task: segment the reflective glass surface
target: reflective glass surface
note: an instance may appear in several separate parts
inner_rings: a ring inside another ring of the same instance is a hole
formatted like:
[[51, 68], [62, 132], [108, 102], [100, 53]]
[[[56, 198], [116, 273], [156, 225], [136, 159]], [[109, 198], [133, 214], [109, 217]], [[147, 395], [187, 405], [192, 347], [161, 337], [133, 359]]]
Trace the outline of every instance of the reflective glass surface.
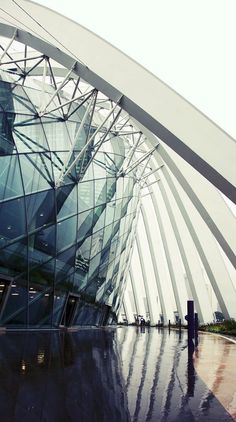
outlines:
[[[36, 81], [34, 87], [4, 81], [0, 81], [0, 251], [0, 277], [12, 277], [8, 287], [8, 294], [0, 301], [0, 324], [12, 327], [31, 327], [50, 328], [62, 325], [72, 325], [104, 324], [104, 306], [108, 306], [106, 323], [115, 322], [118, 309], [118, 302], [109, 298], [113, 291], [118, 289], [118, 270], [122, 274], [127, 270], [125, 256], [129, 256], [133, 237], [131, 213], [136, 211], [136, 202], [133, 207], [127, 207], [133, 195], [134, 180], [131, 173], [126, 177], [116, 177], [117, 173], [123, 165], [127, 148], [127, 139], [113, 135], [94, 153], [95, 147], [100, 141], [104, 133], [104, 128], [94, 138], [87, 148], [82, 151], [88, 139], [98, 129], [88, 113], [81, 128], [81, 123], [86, 111], [87, 104], [76, 109], [75, 104], [70, 105], [71, 117], [63, 120], [58, 109], [40, 117], [38, 113], [42, 99], [42, 91], [35, 86], [41, 87], [40, 82]], [[44, 102], [51, 102], [52, 109], [59, 105], [53, 86], [46, 86]], [[97, 116], [97, 121], [101, 122], [101, 116]], [[76, 158], [81, 151], [80, 158]]]

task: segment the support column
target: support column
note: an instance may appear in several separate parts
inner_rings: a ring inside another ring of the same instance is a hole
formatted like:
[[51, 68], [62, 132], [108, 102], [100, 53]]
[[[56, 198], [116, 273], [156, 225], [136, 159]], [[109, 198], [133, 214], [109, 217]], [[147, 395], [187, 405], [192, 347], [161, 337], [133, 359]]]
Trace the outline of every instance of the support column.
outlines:
[[141, 249], [141, 247], [139, 237], [137, 232], [136, 237], [136, 241], [139, 258], [142, 271], [143, 277], [144, 286], [147, 300], [147, 304], [150, 318], [150, 322], [152, 323], [156, 322], [154, 320], [153, 312], [148, 285], [147, 277], [144, 263], [143, 256]]
[[183, 315], [179, 294], [177, 284], [173, 267], [166, 237], [164, 227], [162, 220], [162, 218], [159, 211], [157, 202], [152, 189], [150, 189], [151, 197], [153, 204], [161, 236], [164, 249], [166, 257], [168, 268], [172, 284], [177, 310], [180, 318], [183, 320]]
[[162, 290], [158, 268], [155, 256], [154, 248], [149, 225], [147, 220], [147, 216], [144, 205], [143, 207], [142, 205], [141, 210], [141, 211], [144, 223], [145, 230], [149, 245], [152, 262], [153, 267], [155, 276], [156, 285], [160, 300], [161, 308], [163, 316], [164, 324], [167, 323], [167, 314], [164, 300]]

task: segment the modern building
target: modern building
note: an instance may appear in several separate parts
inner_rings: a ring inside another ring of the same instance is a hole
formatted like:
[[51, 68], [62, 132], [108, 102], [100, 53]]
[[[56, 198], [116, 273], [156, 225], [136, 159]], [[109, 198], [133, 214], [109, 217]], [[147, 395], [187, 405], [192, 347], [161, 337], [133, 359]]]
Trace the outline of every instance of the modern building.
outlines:
[[211, 322], [215, 312], [221, 312], [225, 318], [236, 318], [236, 237], [235, 232], [236, 174], [235, 170], [236, 148], [234, 140], [193, 106], [155, 76], [108, 43], [76, 23], [38, 4], [24, 0], [13, 1], [2, 0], [0, 12], [0, 299], [0, 325], [9, 328], [53, 328], [81, 325], [104, 325], [124, 320], [133, 323], [137, 315], [142, 315], [152, 323], [184, 320], [187, 299], [194, 299], [200, 322]]

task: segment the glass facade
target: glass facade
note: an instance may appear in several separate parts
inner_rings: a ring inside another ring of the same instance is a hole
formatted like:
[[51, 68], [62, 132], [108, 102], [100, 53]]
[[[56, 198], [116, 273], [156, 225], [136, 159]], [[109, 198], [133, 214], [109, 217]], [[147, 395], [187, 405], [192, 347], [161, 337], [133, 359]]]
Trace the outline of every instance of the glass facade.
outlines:
[[[99, 116], [99, 111], [86, 113], [88, 103], [70, 104], [70, 116], [63, 120], [58, 110], [41, 117], [39, 111], [42, 92], [37, 86], [38, 80], [22, 85], [10, 80], [7, 73], [1, 71], [0, 88], [0, 278], [0, 320], [2, 326], [20, 328], [34, 327], [45, 328], [79, 325], [104, 325], [115, 321], [120, 304], [126, 272], [130, 256], [139, 201], [139, 186], [136, 182], [136, 169], [125, 176], [117, 176], [131, 147], [125, 136], [108, 133], [105, 123], [96, 133], [103, 116]], [[50, 86], [46, 86], [44, 94], [44, 102], [51, 102], [51, 108], [58, 106], [58, 99], [54, 98], [55, 90]], [[88, 141], [94, 135], [93, 142]]]

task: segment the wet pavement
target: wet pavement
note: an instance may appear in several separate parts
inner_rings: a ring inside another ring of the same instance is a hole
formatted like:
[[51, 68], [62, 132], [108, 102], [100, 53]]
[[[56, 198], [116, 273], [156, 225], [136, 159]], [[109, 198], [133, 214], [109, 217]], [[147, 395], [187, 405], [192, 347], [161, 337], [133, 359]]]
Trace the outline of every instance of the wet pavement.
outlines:
[[212, 421], [216, 422], [236, 420], [236, 344], [227, 339], [208, 334], [201, 334], [198, 350], [192, 356], [188, 353], [186, 332], [170, 331], [153, 328], [141, 330], [135, 327], [119, 327], [100, 329], [92, 328], [82, 329], [76, 332], [8, 333], [0, 335], [0, 422], [38, 421], [53, 422], [85, 422], [168, 421]]

